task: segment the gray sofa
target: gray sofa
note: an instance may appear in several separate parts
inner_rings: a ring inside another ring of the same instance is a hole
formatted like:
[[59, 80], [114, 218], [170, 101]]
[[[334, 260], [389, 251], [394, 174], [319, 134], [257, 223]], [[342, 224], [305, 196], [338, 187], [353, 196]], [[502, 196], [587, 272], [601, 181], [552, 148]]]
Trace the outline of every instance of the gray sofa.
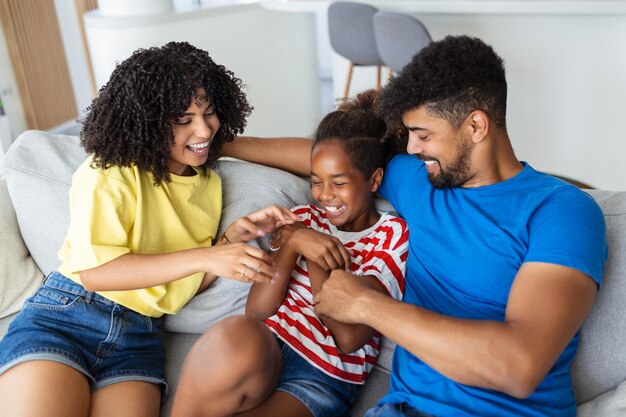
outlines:
[[[9, 150], [0, 165], [0, 337], [4, 334], [9, 323], [25, 298], [41, 283], [44, 275], [58, 267], [57, 250], [61, 245], [69, 220], [67, 195], [73, 171], [86, 156], [74, 136], [53, 135], [37, 131], [30, 131], [21, 135]], [[626, 416], [626, 255], [626, 192], [590, 191], [602, 208], [606, 218], [610, 252], [603, 283], [591, 315], [582, 328], [580, 349], [572, 370], [575, 394], [579, 405], [578, 416]], [[238, 217], [268, 204], [294, 205], [312, 201], [306, 181], [283, 171], [239, 161], [223, 160], [218, 169], [224, 183], [224, 209], [221, 224], [226, 225]], [[165, 323], [167, 350], [167, 373], [171, 391], [175, 390], [184, 356], [199, 334], [214, 322], [228, 315], [242, 312], [249, 285], [221, 278], [214, 286], [195, 298], [178, 315], [167, 317]], [[360, 416], [386, 392], [394, 343], [384, 339], [383, 349], [377, 365], [353, 409], [353, 416]], [[161, 415], [168, 415], [174, 395], [170, 395]], [[266, 248], [267, 242], [260, 240], [259, 245]], [[386, 202], [380, 201], [381, 207], [385, 208]]]

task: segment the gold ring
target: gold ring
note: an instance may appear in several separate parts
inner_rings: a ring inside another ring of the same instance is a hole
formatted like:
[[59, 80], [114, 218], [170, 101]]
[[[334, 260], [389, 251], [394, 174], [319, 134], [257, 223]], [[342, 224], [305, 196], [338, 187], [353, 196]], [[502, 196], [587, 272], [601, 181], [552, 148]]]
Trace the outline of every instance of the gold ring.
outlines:
[[246, 278], [244, 274], [245, 274], [245, 272], [248, 268], [247, 264], [246, 266], [245, 264], [244, 267], [241, 272], [241, 274], [240, 272], [241, 278]]

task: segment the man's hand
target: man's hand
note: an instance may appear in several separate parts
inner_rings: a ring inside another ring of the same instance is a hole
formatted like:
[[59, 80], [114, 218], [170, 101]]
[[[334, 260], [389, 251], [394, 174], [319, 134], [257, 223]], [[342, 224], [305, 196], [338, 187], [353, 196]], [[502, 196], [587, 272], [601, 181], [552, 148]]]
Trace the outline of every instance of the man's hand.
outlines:
[[334, 270], [326, 281], [322, 287], [321, 291], [316, 294], [314, 298], [315, 306], [315, 312], [321, 316], [327, 316], [344, 323], [361, 323], [359, 313], [363, 311], [361, 301], [372, 293], [375, 296], [376, 292], [367, 287], [361, 279], [355, 279], [355, 276], [342, 270]]

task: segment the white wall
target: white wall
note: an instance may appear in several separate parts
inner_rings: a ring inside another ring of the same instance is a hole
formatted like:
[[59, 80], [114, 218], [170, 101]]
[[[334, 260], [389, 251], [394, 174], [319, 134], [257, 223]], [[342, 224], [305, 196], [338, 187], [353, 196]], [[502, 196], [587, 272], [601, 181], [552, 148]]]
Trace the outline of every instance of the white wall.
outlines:
[[[537, 169], [574, 178], [606, 190], [626, 190], [626, 132], [622, 125], [626, 109], [626, 15], [575, 16], [571, 15], [446, 15], [422, 14], [417, 17], [427, 26], [434, 40], [441, 39], [449, 34], [467, 34], [478, 36], [492, 46], [505, 62], [509, 87], [508, 104], [508, 129], [518, 158], [527, 161]], [[339, 98], [343, 93], [348, 62], [334, 53], [333, 60], [334, 94]], [[357, 67], [351, 92], [373, 87], [375, 83], [375, 69]]]
[[315, 20], [312, 14], [291, 15], [266, 11], [254, 4], [204, 9], [152, 17], [118, 18], [104, 17], [97, 13], [88, 13], [85, 18], [88, 40], [98, 87], [107, 81], [117, 62], [124, 60], [137, 48], [161, 45], [169, 41], [187, 41], [208, 51], [215, 61], [233, 71], [245, 83], [248, 99], [255, 108], [248, 122], [245, 134], [263, 136], [292, 135], [311, 136], [321, 116], [320, 111], [319, 76], [315, 39]]
[[75, 0], [55, 0], [55, 6], [57, 11], [57, 15], [64, 45], [77, 106], [80, 115], [82, 114], [93, 98], [93, 92], [87, 59], [86, 51], [82, 41], [82, 37], [79, 24], [79, 17], [75, 5]]

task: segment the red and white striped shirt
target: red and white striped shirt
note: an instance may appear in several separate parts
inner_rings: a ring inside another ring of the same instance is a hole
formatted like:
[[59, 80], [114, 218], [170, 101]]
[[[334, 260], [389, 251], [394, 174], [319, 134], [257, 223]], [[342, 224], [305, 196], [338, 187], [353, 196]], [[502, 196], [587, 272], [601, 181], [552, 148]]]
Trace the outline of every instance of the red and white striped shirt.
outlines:
[[[330, 331], [323, 324], [314, 311], [313, 297], [305, 261], [299, 256], [288, 284], [285, 299], [275, 315], [265, 320], [265, 324], [282, 340], [314, 366], [332, 377], [354, 384], [364, 384], [366, 379], [375, 363], [380, 350], [380, 337], [379, 333], [360, 349], [352, 353], [346, 354], [340, 352]], [[302, 223], [311, 229], [337, 237], [350, 252], [352, 260], [352, 273], [357, 276], [375, 276], [393, 299], [401, 300], [404, 292], [404, 277], [408, 246], [408, 230], [405, 222], [400, 218], [383, 213], [375, 225], [361, 232], [344, 232], [339, 230], [329, 222], [324, 212], [315, 206], [308, 205], [294, 207], [292, 211], [299, 216]]]

